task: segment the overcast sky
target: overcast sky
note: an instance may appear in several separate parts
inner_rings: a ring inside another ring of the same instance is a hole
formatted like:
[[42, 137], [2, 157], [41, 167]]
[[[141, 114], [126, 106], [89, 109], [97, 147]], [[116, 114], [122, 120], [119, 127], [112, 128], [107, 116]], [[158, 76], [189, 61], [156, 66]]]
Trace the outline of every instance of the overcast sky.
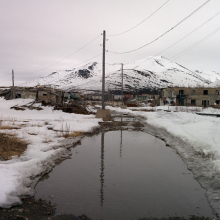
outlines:
[[[163, 4], [167, 2], [163, 7], [147, 20], [132, 30], [124, 34], [114, 37], [107, 37], [106, 49], [110, 51], [122, 52], [135, 49], [153, 40], [174, 26], [206, 1], [206, 0], [159, 0], [39, 0], [0, 0], [0, 86], [11, 85], [11, 72], [13, 68], [15, 72], [15, 85], [43, 76], [47, 75], [54, 71], [70, 69], [83, 62], [101, 53], [102, 53], [102, 38], [101, 34], [105, 29], [107, 35], [114, 35], [125, 31], [138, 24], [159, 8]], [[106, 52], [106, 63], [122, 62], [126, 63], [156, 55], [191, 32], [220, 11], [220, 0], [211, 0], [209, 3], [166, 35], [150, 45], [131, 53], [118, 55]], [[187, 53], [186, 53], [174, 61], [192, 70], [212, 70], [220, 73], [220, 31]], [[199, 29], [179, 43], [161, 54], [163, 56], [169, 59], [175, 55], [183, 51], [220, 27], [220, 14]], [[41, 69], [49, 66], [63, 59], [83, 46], [99, 35], [100, 37], [83, 49], [59, 63], [43, 70]], [[101, 62], [103, 58], [100, 56], [87, 62], [95, 61]]]

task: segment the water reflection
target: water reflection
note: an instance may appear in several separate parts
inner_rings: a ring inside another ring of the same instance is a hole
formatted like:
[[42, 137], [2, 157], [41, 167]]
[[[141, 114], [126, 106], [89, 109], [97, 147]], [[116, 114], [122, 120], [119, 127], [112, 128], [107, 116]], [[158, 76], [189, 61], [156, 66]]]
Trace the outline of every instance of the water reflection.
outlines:
[[[122, 156], [122, 145], [123, 147], [122, 142], [122, 125], [121, 128], [121, 135], [120, 148], [120, 159]], [[121, 118], [121, 124], [122, 122], [122, 116]]]
[[[100, 178], [100, 187], [101, 185], [100, 192], [100, 205], [102, 208], [104, 201], [104, 172], [105, 168], [104, 163], [104, 151], [105, 141], [104, 137], [105, 133], [102, 133], [101, 136], [101, 164], [100, 171], [101, 169]], [[122, 139], [123, 141], [122, 134], [122, 126], [121, 128], [120, 145], [120, 159], [122, 156], [122, 150], [123, 144]], [[122, 123], [122, 119], [121, 117], [121, 121]]]
[[103, 206], [104, 198], [104, 168], [105, 170], [104, 163], [104, 133], [102, 133], [101, 136], [101, 166], [100, 171], [101, 169], [100, 180], [101, 185], [100, 194], [100, 204], [101, 208]]
[[41, 181], [37, 184], [35, 199], [46, 198], [50, 199], [54, 196], [52, 201], [57, 204], [56, 209], [56, 214], [61, 214], [65, 213], [79, 215], [85, 213], [92, 219], [122, 219], [131, 220], [146, 217], [156, 217], [160, 218], [175, 215], [186, 216], [194, 214], [212, 217], [212, 213], [204, 194], [205, 192], [193, 178], [192, 174], [188, 172], [186, 166], [176, 154], [171, 149], [166, 147], [164, 142], [148, 134], [135, 131], [126, 131], [121, 128], [119, 131], [113, 131], [104, 133], [90, 137], [85, 137], [82, 141], [82, 146], [77, 148], [77, 154], [75, 154], [76, 148], [72, 150], [72, 159], [64, 161], [53, 169], [48, 178]]

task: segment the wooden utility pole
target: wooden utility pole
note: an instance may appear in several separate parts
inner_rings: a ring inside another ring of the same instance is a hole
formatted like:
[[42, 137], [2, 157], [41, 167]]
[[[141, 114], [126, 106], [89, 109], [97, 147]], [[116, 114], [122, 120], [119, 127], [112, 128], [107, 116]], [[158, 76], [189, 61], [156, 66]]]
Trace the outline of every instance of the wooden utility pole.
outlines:
[[12, 94], [10, 95], [12, 95], [12, 99], [16, 98], [15, 97], [14, 84], [14, 70], [12, 70], [12, 92], [11, 90]]
[[123, 62], [121, 65], [122, 79], [122, 106], [123, 104]]
[[105, 47], [106, 37], [106, 33], [104, 29], [103, 34], [103, 53], [102, 68], [102, 109], [105, 109], [104, 99], [105, 97]]

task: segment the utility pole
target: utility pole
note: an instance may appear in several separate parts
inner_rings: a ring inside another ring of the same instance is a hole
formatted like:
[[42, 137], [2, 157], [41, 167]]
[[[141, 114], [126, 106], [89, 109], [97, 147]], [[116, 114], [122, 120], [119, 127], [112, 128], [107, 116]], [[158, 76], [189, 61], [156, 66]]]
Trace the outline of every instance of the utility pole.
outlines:
[[111, 118], [111, 113], [109, 109], [105, 109], [105, 102], [104, 104], [105, 98], [105, 49], [106, 37], [106, 33], [104, 29], [103, 34], [103, 52], [102, 69], [102, 109], [98, 109], [96, 113], [96, 118], [100, 118], [107, 119], [107, 120]]
[[123, 104], [123, 62], [121, 65], [122, 79], [122, 106]]
[[103, 53], [102, 68], [102, 109], [105, 109], [104, 99], [105, 97], [105, 50], [106, 34], [104, 29], [103, 34]]
[[15, 97], [14, 84], [14, 70], [12, 70], [12, 92], [11, 90], [12, 94], [12, 99], [16, 98]]

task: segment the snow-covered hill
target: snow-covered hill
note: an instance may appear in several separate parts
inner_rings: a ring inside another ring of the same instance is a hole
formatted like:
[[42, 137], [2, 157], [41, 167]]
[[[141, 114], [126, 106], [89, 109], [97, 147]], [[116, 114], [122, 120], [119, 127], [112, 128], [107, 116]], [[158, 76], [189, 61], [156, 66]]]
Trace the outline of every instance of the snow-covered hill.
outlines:
[[214, 82], [218, 80], [220, 80], [220, 73], [218, 73], [214, 71], [200, 71], [196, 70], [195, 73], [199, 74], [200, 76], [213, 83]]
[[[145, 59], [125, 64], [124, 65], [124, 89], [128, 91], [133, 91], [137, 89], [156, 89], [171, 86], [200, 86], [207, 85], [212, 82], [211, 77], [206, 77], [200, 72], [194, 72], [184, 67], [161, 56], [153, 57], [152, 56]], [[25, 83], [21, 86], [33, 86], [40, 85], [51, 86], [68, 90], [73, 90], [75, 89], [83, 91], [100, 91], [102, 87], [102, 64], [95, 62], [93, 62], [80, 67], [69, 70], [54, 72], [47, 76], [43, 77]], [[121, 88], [121, 64], [106, 64], [106, 90], [116, 90]]]

